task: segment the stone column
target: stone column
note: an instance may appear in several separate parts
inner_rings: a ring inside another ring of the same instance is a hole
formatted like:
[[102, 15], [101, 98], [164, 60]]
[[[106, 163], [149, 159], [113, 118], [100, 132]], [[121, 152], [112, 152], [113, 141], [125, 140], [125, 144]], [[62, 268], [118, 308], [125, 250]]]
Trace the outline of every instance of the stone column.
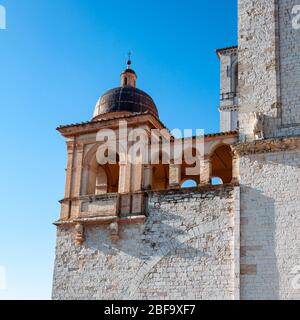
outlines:
[[211, 184], [212, 174], [212, 164], [211, 160], [209, 156], [207, 156], [201, 161], [200, 166], [200, 185], [206, 185]]
[[66, 177], [66, 181], [64, 199], [61, 203], [61, 211], [60, 215], [61, 219], [66, 219], [70, 218], [71, 212], [71, 207], [72, 203], [70, 199], [72, 196], [72, 184], [73, 176], [74, 158], [74, 154], [75, 144], [73, 140], [67, 142], [67, 160]]
[[121, 194], [128, 193], [130, 193], [131, 181], [131, 164], [129, 163], [123, 163], [125, 164], [120, 164], [119, 175], [119, 191], [117, 191]]
[[233, 156], [232, 169], [232, 183], [239, 183], [240, 179], [239, 170], [239, 161], [240, 161], [239, 157], [237, 153], [233, 152]]
[[66, 179], [65, 194], [65, 198], [71, 198], [71, 194], [72, 178], [73, 165], [74, 153], [74, 149], [75, 145], [74, 141], [71, 141], [67, 142], [67, 160]]
[[81, 181], [83, 169], [83, 158], [84, 148], [84, 144], [80, 143], [77, 143], [76, 146], [76, 154], [75, 173], [75, 178], [74, 193], [74, 197], [80, 197]]
[[141, 164], [132, 164], [131, 171], [132, 182], [132, 186], [131, 188], [132, 192], [138, 192], [142, 191], [143, 185], [143, 165]]
[[143, 189], [146, 190], [151, 190], [152, 188], [153, 170], [152, 165], [144, 165], [143, 185]]
[[83, 195], [87, 195], [88, 193], [89, 173], [90, 167], [89, 165], [85, 165], [83, 168], [82, 178], [81, 193]]
[[181, 186], [181, 164], [171, 164], [169, 167], [169, 182], [170, 188], [180, 188]]
[[74, 174], [74, 178], [73, 197], [76, 198], [72, 203], [71, 215], [74, 216], [78, 216], [80, 215], [80, 211], [81, 203], [79, 199], [80, 195], [81, 183], [83, 168], [83, 162], [84, 144], [82, 143], [77, 143], [76, 145], [74, 166], [75, 172], [72, 174]]

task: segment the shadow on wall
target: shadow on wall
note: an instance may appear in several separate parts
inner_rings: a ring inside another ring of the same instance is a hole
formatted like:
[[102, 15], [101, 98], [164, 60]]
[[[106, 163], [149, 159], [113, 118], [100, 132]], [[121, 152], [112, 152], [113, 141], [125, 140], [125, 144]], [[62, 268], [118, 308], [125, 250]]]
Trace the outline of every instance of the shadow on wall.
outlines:
[[[188, 245], [187, 242], [195, 238], [195, 234], [189, 232], [196, 226], [194, 222], [190, 222], [181, 216], [171, 213], [160, 213], [159, 215], [148, 218], [146, 225], [121, 225], [120, 230], [120, 241], [114, 245], [111, 241], [108, 232], [108, 227], [103, 227], [106, 234], [102, 241], [89, 236], [89, 229], [86, 230], [86, 246], [90, 249], [99, 251], [106, 255], [119, 254], [119, 252], [147, 261], [152, 257], [156, 257], [169, 256], [178, 249], [184, 249], [189, 253], [183, 256], [187, 259], [192, 259], [196, 256], [207, 256], [207, 253], [194, 247]], [[219, 218], [215, 215], [212, 215], [212, 222]], [[165, 250], [161, 251], [163, 247]]]
[[266, 196], [259, 190], [245, 186], [241, 186], [241, 277], [241, 300], [275, 300], [279, 299], [279, 274], [276, 255], [276, 227], [274, 199]]

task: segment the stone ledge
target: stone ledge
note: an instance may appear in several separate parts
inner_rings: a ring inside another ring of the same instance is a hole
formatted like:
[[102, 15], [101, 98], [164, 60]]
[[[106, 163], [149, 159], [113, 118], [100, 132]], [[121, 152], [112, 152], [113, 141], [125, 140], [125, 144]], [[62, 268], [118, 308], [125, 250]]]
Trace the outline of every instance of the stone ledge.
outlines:
[[282, 151], [287, 151], [300, 150], [300, 136], [296, 136], [292, 137], [287, 137], [270, 139], [262, 140], [258, 140], [250, 142], [244, 143], [238, 143], [232, 146], [234, 153], [240, 156], [251, 154], [264, 153], [268, 153]]
[[230, 184], [212, 185], [206, 185], [195, 187], [187, 188], [173, 189], [161, 190], [153, 191], [149, 190], [148, 193], [150, 195], [182, 195], [190, 193], [205, 193], [213, 191], [221, 191], [234, 189], [234, 187], [238, 187], [241, 185], [238, 183], [228, 183]]
[[78, 217], [74, 219], [68, 220], [59, 220], [55, 222], [54, 221], [54, 225], [59, 226], [73, 226], [77, 224], [90, 225], [102, 225], [114, 223], [129, 224], [136, 224], [145, 223], [146, 219], [146, 216], [142, 215], [137, 216], [119, 217], [118, 216], [96, 217]]

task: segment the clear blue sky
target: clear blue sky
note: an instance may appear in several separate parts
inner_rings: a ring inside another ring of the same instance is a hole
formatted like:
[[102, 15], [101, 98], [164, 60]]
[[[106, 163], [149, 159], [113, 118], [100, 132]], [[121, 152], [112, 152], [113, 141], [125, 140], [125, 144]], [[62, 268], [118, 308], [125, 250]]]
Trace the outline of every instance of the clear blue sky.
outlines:
[[97, 0], [0, 0], [0, 4], [7, 8], [7, 30], [0, 30], [0, 90], [1, 124], [0, 192], [1, 196], [0, 219], [0, 265], [5, 266], [7, 277], [7, 291], [0, 291], [0, 299], [50, 299], [56, 231], [52, 224], [59, 216], [58, 200], [63, 197], [64, 189], [66, 154], [65, 142], [54, 129], [59, 125], [90, 120], [97, 98], [106, 90], [119, 85], [119, 74], [125, 66], [127, 51], [133, 50], [133, 67], [139, 75], [138, 87], [149, 93], [157, 104], [162, 121], [170, 128], [203, 128], [208, 132], [217, 132], [219, 128], [218, 102], [219, 94], [219, 63], [215, 53], [216, 48], [235, 45], [237, 41], [237, 0], [218, 0], [210, 1], [188, 0], [183, 1], [159, 0], [143, 1]]

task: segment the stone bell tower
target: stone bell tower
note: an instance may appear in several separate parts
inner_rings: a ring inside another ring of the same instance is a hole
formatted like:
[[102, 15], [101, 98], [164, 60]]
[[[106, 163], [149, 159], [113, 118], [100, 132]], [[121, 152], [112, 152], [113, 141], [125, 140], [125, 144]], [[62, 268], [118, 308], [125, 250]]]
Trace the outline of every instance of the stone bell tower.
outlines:
[[[175, 139], [160, 120], [157, 108], [152, 98], [137, 87], [137, 76], [129, 61], [121, 76], [121, 86], [110, 90], [102, 95], [95, 106], [93, 118], [85, 123], [61, 126], [57, 129], [67, 142], [67, 167], [65, 195], [61, 203], [61, 213], [57, 222], [57, 241], [53, 288], [53, 299], [183, 299], [300, 299], [299, 281], [300, 273], [300, 187], [300, 29], [293, 27], [293, 8], [300, 0], [238, 0], [239, 18], [239, 33], [238, 46], [217, 50], [221, 63], [221, 132], [203, 136], [201, 142], [203, 148], [199, 151], [194, 147], [198, 137]], [[140, 159], [142, 154], [128, 152], [136, 140], [146, 142], [146, 150], [156, 146], [150, 163], [130, 161]], [[170, 148], [187, 143], [182, 150], [188, 157], [170, 151], [168, 161], [164, 162], [163, 139], [168, 136]], [[165, 132], [154, 144], [149, 138], [153, 129]], [[182, 187], [189, 179], [197, 185], [192, 188]], [[105, 144], [109, 140], [115, 155], [109, 153]], [[122, 145], [123, 137], [129, 142], [127, 146]], [[135, 134], [141, 131], [145, 133], [142, 138]], [[101, 140], [101, 131], [108, 139]], [[121, 126], [126, 122], [127, 131]], [[218, 177], [218, 185], [212, 182]], [[111, 161], [102, 162], [106, 157]]]
[[300, 257], [298, 249], [300, 245], [300, 193], [299, 189], [300, 173], [300, 31], [293, 28], [293, 7], [300, 2], [296, 0], [238, 0], [239, 18], [239, 43], [238, 50], [239, 70], [238, 74], [239, 100], [239, 143], [233, 147], [239, 160], [239, 169], [241, 192], [241, 299], [300, 299], [300, 292], [295, 285], [295, 278], [300, 269]]
[[240, 88], [239, 97], [240, 102], [239, 119], [241, 139], [246, 140], [253, 140], [254, 136], [253, 132], [256, 115], [261, 115], [259, 121], [263, 127], [264, 134], [266, 138], [300, 135], [300, 92], [299, 88], [300, 70], [300, 32], [293, 27], [293, 7], [299, 4], [299, 0], [259, 0], [253, 1], [239, 0], [239, 80], [238, 78]]

